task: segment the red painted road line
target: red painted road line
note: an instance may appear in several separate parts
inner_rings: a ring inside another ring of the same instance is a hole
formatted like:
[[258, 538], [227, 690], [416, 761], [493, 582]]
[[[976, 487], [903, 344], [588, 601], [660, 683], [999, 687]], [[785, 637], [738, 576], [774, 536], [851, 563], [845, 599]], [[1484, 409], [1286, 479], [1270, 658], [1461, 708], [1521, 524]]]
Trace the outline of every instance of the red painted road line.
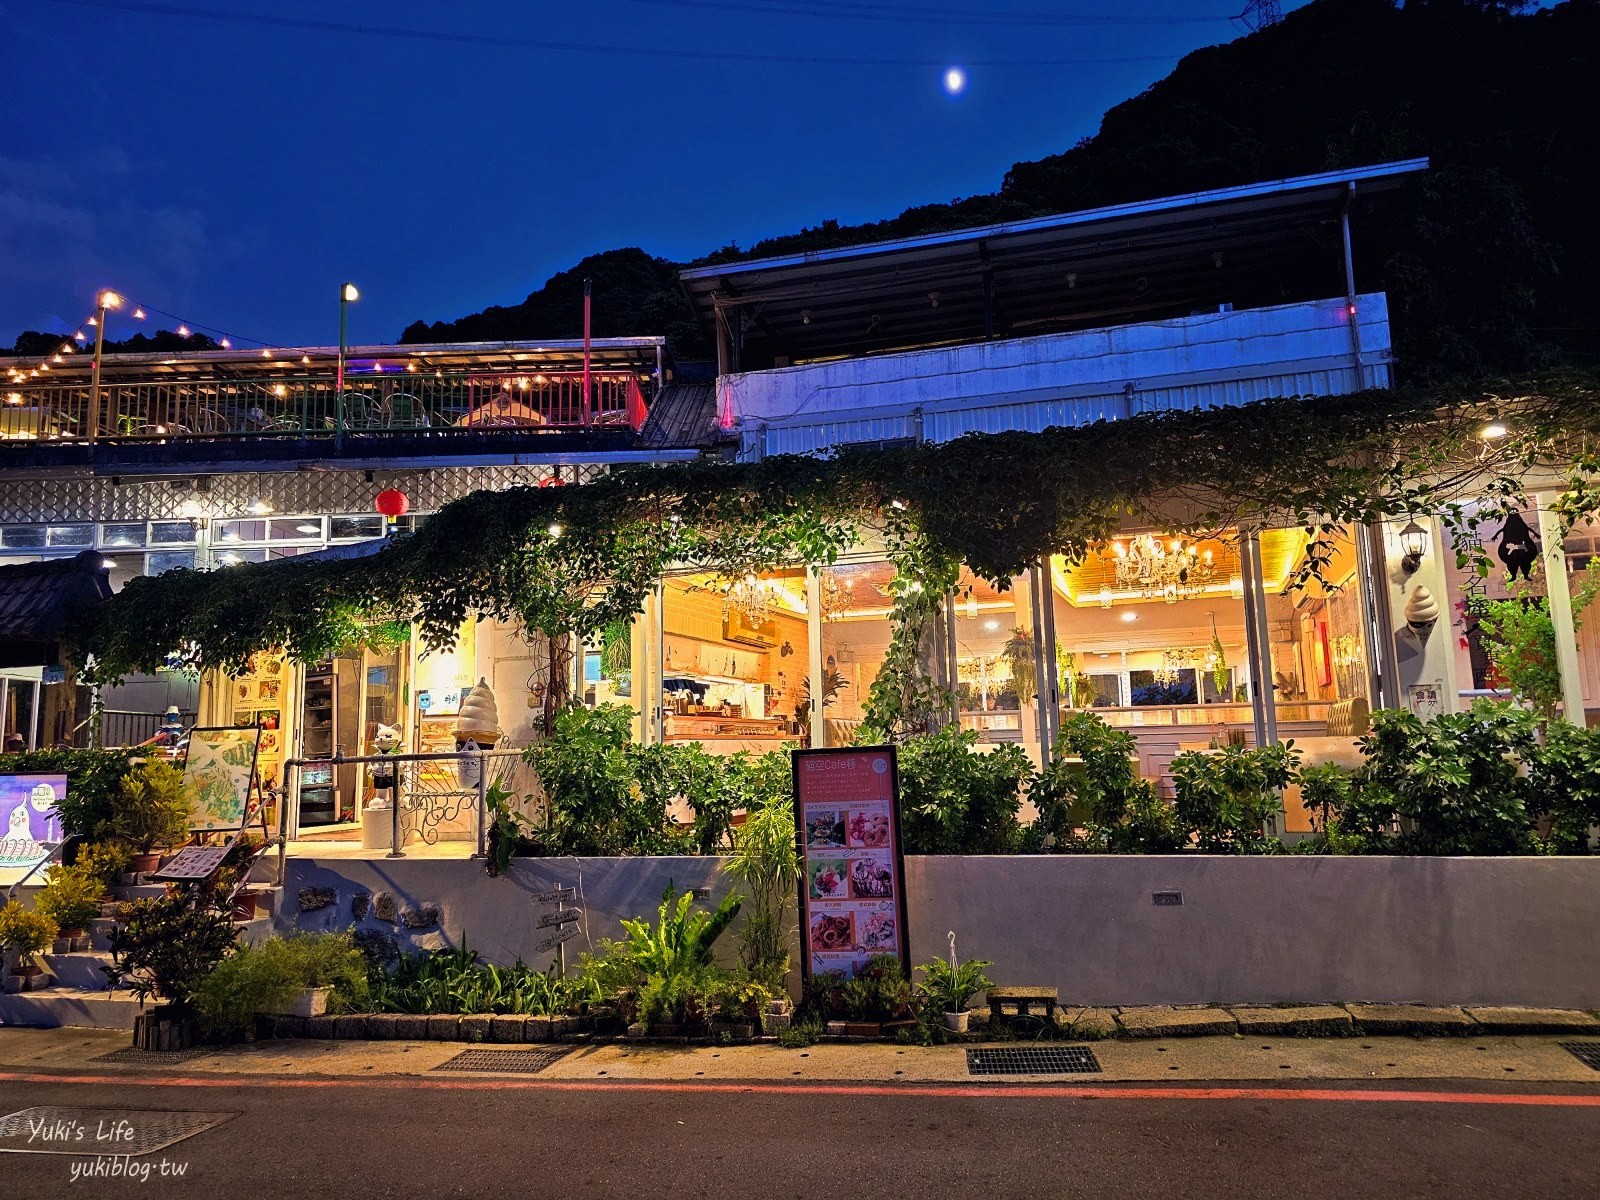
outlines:
[[1035, 1098], [1108, 1100], [1357, 1102], [1600, 1108], [1600, 1094], [1571, 1095], [1317, 1088], [1088, 1086], [950, 1085], [798, 1084], [717, 1082], [476, 1079], [401, 1077], [292, 1078], [243, 1076], [152, 1076], [109, 1074], [73, 1075], [0, 1071], [0, 1081], [21, 1083], [216, 1088], [367, 1088], [398, 1087], [448, 1091], [514, 1090], [564, 1092], [703, 1093], [899, 1097], [908, 1095], [959, 1098]]

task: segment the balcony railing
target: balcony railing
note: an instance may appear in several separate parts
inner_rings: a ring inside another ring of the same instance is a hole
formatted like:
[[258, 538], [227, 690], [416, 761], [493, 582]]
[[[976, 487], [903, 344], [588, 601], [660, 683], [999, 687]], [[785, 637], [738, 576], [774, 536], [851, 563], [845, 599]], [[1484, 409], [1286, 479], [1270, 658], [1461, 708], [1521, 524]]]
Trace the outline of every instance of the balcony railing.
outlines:
[[91, 389], [86, 383], [20, 385], [5, 388], [0, 406], [0, 440], [79, 442], [88, 440], [130, 442], [220, 439], [237, 437], [330, 438], [345, 434], [454, 434], [507, 429], [636, 428], [647, 410], [638, 377], [628, 372], [593, 372], [587, 405], [580, 372], [432, 376], [400, 372], [385, 378], [348, 379], [342, 396], [329, 377], [189, 380], [101, 384], [97, 418], [92, 416]]

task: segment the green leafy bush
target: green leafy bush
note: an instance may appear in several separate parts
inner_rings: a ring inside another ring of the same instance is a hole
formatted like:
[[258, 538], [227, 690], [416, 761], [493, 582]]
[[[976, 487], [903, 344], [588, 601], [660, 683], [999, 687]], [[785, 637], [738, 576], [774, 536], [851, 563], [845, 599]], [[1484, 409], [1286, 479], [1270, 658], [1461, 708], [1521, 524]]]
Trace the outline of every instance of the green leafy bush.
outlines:
[[106, 895], [106, 886], [98, 877], [80, 866], [54, 866], [48, 871], [45, 884], [36, 903], [37, 909], [52, 918], [61, 930], [84, 930], [89, 921], [99, 916], [100, 906]]
[[1551, 847], [1562, 852], [1586, 849], [1591, 826], [1600, 824], [1600, 728], [1581, 728], [1566, 721], [1553, 721], [1547, 727], [1543, 744], [1538, 747], [1528, 769], [1529, 811], [1548, 822]]
[[106, 970], [112, 985], [128, 987], [143, 1002], [154, 996], [183, 1010], [190, 1009], [197, 990], [235, 946], [237, 931], [228, 915], [196, 904], [185, 896], [134, 901], [121, 906], [111, 935], [112, 963]]
[[1534, 848], [1532, 820], [1528, 805], [1530, 787], [1523, 768], [1536, 758], [1536, 714], [1507, 702], [1480, 700], [1467, 713], [1443, 714], [1425, 722], [1407, 710], [1379, 710], [1372, 715], [1370, 731], [1360, 740], [1367, 759], [1356, 775], [1358, 814], [1340, 815], [1365, 842], [1397, 822], [1402, 830], [1388, 844], [1398, 853], [1453, 855], [1497, 855], [1521, 853]]
[[1280, 848], [1277, 838], [1263, 832], [1265, 823], [1283, 812], [1281, 790], [1296, 778], [1300, 753], [1289, 743], [1252, 748], [1233, 744], [1211, 752], [1185, 752], [1174, 757], [1171, 768], [1175, 792], [1175, 813], [1180, 828], [1194, 832], [1199, 850], [1205, 853], [1271, 853]]
[[987, 753], [977, 751], [978, 733], [948, 725], [933, 734], [910, 737], [899, 745], [898, 760], [905, 852], [916, 854], [1003, 854], [1015, 849], [1019, 835], [1017, 820], [1023, 783], [1033, 774], [1025, 752], [1017, 744], [1000, 744]]
[[120, 793], [119, 782], [131, 769], [132, 750], [45, 749], [0, 755], [0, 774], [54, 774], [67, 776], [67, 794], [57, 807], [65, 831], [69, 834], [89, 835], [112, 817]]
[[623, 919], [624, 939], [602, 941], [596, 954], [584, 954], [582, 972], [602, 995], [618, 997], [646, 1023], [657, 1021], [681, 1022], [704, 1016], [718, 987], [729, 977], [714, 965], [714, 944], [736, 918], [742, 903], [740, 896], [729, 895], [712, 911], [694, 910], [692, 890], [675, 897], [670, 886], [663, 895], [655, 926], [643, 919]]
[[169, 846], [183, 840], [189, 832], [189, 808], [182, 789], [182, 772], [170, 762], [151, 759], [131, 770], [120, 780], [110, 816], [95, 829], [96, 838], [113, 837], [123, 840], [139, 852], [147, 853], [159, 846]]
[[[745, 919], [739, 930], [742, 964], [751, 977], [775, 991], [780, 990], [789, 967], [788, 914], [795, 903], [801, 864], [795, 833], [793, 801], [785, 791], [751, 798], [744, 823], [734, 832], [733, 854], [723, 869], [739, 881], [750, 897]], [[786, 763], [783, 778], [790, 778]], [[768, 755], [758, 762], [781, 756]]]
[[47, 948], [57, 938], [59, 930], [54, 920], [44, 912], [25, 908], [18, 900], [10, 900], [0, 910], [0, 947], [12, 953], [17, 960], [25, 959]]
[[364, 1005], [369, 1011], [420, 1014], [504, 1014], [553, 1015], [567, 1010], [582, 1001], [600, 998], [584, 980], [562, 976], [555, 961], [544, 973], [519, 961], [507, 967], [481, 962], [478, 954], [464, 943], [458, 947], [394, 956], [366, 955], [368, 993]]
[[365, 959], [348, 934], [307, 933], [268, 940], [254, 946], [240, 946], [209, 973], [195, 992], [195, 1004], [209, 1033], [224, 1036], [249, 1030], [257, 1014], [283, 1012], [303, 988], [331, 988], [329, 1008], [336, 1012], [365, 1007], [368, 989]]
[[973, 996], [994, 986], [984, 973], [985, 968], [994, 965], [990, 960], [972, 959], [958, 962], [954, 968], [946, 960], [934, 959], [918, 968], [924, 975], [917, 987], [918, 994], [940, 1013], [955, 1013], [965, 1011], [968, 1003]]
[[912, 990], [899, 959], [895, 955], [883, 954], [869, 958], [852, 978], [839, 971], [819, 972], [811, 977], [803, 1000], [801, 1017], [821, 1020], [838, 1019], [861, 1021], [881, 1021], [897, 1019], [907, 1014], [912, 998]]
[[[1171, 853], [1184, 842], [1171, 808], [1156, 793], [1152, 784], [1137, 775], [1137, 742], [1129, 731], [1113, 728], [1093, 712], [1079, 712], [1063, 723], [1056, 757], [1032, 781], [1029, 792], [1040, 817], [1023, 832], [1023, 847], [1030, 851], [1054, 850], [1123, 853]], [[1081, 837], [1073, 835], [1079, 825], [1086, 830]]]
[[127, 845], [114, 839], [106, 839], [84, 845], [79, 848], [73, 865], [109, 887], [116, 884], [122, 874], [128, 871], [132, 861], [132, 852]]

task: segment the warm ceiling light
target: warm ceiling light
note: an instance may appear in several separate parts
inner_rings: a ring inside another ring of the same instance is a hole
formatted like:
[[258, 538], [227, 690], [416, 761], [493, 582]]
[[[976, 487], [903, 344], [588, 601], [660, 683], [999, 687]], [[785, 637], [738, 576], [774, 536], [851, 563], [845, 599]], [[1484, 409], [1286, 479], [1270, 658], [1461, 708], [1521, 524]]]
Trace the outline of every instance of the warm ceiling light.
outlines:
[[264, 516], [274, 511], [271, 505], [262, 499], [258, 499], [251, 502], [247, 510], [252, 514], [258, 516]]
[[1506, 437], [1509, 431], [1508, 427], [1501, 417], [1497, 410], [1491, 410], [1485, 422], [1480, 428], [1478, 432], [1479, 437], [1484, 440], [1495, 440]]
[[984, 629], [989, 632], [996, 632], [999, 628], [999, 622], [992, 618], [984, 621]]
[[1135, 612], [1130, 610], [1122, 613], [1120, 618], [1125, 622], [1132, 622], [1138, 620], [1138, 614]]
[[553, 522], [547, 528], [547, 532], [552, 539], [561, 537], [564, 531], [564, 527], [559, 523]]
[[308, 523], [297, 524], [296, 528], [297, 532], [309, 535], [319, 535], [322, 531], [321, 523]]

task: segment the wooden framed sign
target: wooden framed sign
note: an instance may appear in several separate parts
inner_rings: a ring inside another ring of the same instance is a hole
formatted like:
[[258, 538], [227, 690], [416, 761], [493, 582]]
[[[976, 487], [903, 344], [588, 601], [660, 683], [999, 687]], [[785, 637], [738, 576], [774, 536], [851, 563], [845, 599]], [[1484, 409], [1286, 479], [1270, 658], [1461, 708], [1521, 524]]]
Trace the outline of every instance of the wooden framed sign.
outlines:
[[802, 974], [808, 981], [814, 973], [838, 971], [851, 978], [873, 955], [890, 954], [899, 958], [909, 979], [910, 970], [896, 753], [893, 746], [795, 750], [792, 755], [796, 821], [802, 864], [800, 887]]

